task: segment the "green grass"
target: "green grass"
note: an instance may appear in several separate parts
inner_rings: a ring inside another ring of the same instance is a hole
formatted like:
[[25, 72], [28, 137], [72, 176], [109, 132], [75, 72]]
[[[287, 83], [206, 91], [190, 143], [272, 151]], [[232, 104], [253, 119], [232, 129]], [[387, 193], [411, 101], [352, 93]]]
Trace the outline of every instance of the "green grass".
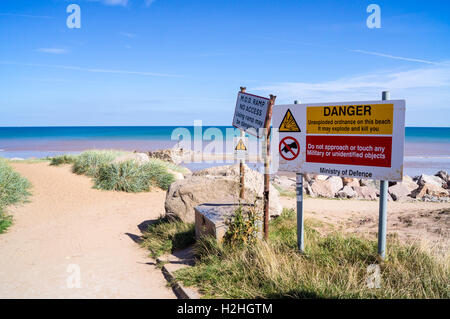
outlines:
[[281, 216], [270, 223], [270, 236], [268, 241], [260, 241], [255, 245], [236, 250], [210, 239], [204, 239], [196, 243], [195, 249], [197, 261], [195, 266], [178, 270], [175, 276], [187, 286], [197, 286], [206, 298], [441, 298], [450, 299], [449, 283], [450, 279], [449, 258], [435, 256], [423, 248], [415, 245], [404, 245], [393, 239], [388, 240], [388, 260], [380, 264], [381, 274], [381, 288], [368, 288], [366, 281], [368, 277], [368, 266], [377, 263], [377, 242], [375, 241], [335, 232], [325, 236], [321, 235], [316, 228], [318, 224], [307, 219], [305, 227], [306, 254], [300, 254], [297, 250], [295, 212], [285, 210]]
[[76, 160], [77, 156], [73, 155], [62, 155], [60, 156], [52, 157], [50, 161], [50, 165], [54, 166], [58, 166], [66, 164], [74, 164]]
[[82, 153], [77, 156], [76, 157], [73, 164], [73, 172], [80, 175], [86, 175], [92, 177], [97, 177], [100, 169], [103, 165], [111, 163], [114, 159], [122, 155], [126, 154], [126, 152], [117, 151], [111, 150], [90, 150]]
[[95, 178], [95, 187], [99, 189], [132, 192], [138, 192], [149, 191], [151, 186], [156, 186], [162, 189], [167, 190], [171, 183], [175, 180], [173, 175], [169, 173], [163, 165], [157, 163], [151, 162], [141, 165], [133, 161], [126, 161], [119, 163], [107, 163], [100, 166], [99, 171]]
[[31, 186], [28, 180], [24, 178], [19, 174], [13, 170], [9, 164], [5, 160], [0, 158], [0, 233], [3, 233], [12, 223], [12, 217], [6, 214], [5, 209], [7, 206], [19, 203], [24, 202], [30, 194], [28, 190]]
[[149, 249], [152, 257], [156, 258], [166, 253], [170, 253], [176, 250], [183, 249], [195, 243], [195, 228], [193, 223], [186, 223], [179, 221], [169, 220], [163, 217], [149, 226], [147, 230], [142, 237], [142, 246]]
[[115, 159], [121, 156], [129, 154], [130, 152], [110, 150], [90, 150], [77, 155], [64, 155], [51, 158], [51, 165], [73, 164], [72, 171], [77, 174], [91, 176], [94, 181], [94, 187], [98, 189], [131, 192], [141, 192], [148, 191], [154, 186], [166, 190], [175, 180], [174, 176], [168, 170], [185, 173], [186, 169], [174, 164], [157, 159], [150, 158], [148, 163], [141, 165], [135, 161], [131, 160], [118, 163], [114, 163]]
[[281, 196], [290, 198], [294, 198], [296, 197], [296, 193], [295, 191], [291, 191], [283, 189], [283, 188], [278, 185], [274, 184], [271, 185], [273, 185], [275, 189], [277, 189], [280, 195]]

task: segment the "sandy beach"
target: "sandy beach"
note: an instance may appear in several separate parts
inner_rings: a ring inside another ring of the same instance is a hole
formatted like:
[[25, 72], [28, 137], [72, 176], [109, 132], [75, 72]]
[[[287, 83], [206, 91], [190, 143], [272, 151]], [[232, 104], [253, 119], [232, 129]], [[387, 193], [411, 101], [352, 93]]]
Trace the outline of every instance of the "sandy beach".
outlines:
[[[160, 271], [155, 266], [155, 261], [148, 257], [148, 253], [131, 239], [140, 235], [139, 225], [155, 219], [164, 212], [165, 191], [155, 190], [149, 193], [134, 194], [93, 190], [91, 178], [71, 173], [70, 167], [53, 167], [45, 162], [32, 164], [21, 163], [12, 164], [13, 168], [32, 183], [32, 195], [27, 203], [10, 209], [10, 213], [14, 216], [14, 223], [7, 233], [0, 235], [0, 298], [176, 298]], [[67, 280], [71, 274], [72, 265], [78, 265], [80, 270], [81, 288], [68, 288]]]
[[[141, 233], [141, 228], [164, 213], [165, 191], [154, 189], [150, 192], [134, 194], [119, 192], [93, 190], [91, 178], [71, 173], [70, 166], [54, 167], [45, 162], [37, 163], [12, 163], [13, 168], [32, 183], [32, 195], [28, 203], [9, 209], [14, 218], [14, 225], [4, 234], [0, 235], [0, 298], [175, 298], [172, 290], [166, 287], [166, 282], [160, 270], [155, 267], [155, 261], [134, 241]], [[403, 241], [421, 241], [442, 252], [448, 251], [448, 237], [450, 203], [433, 203], [417, 202], [411, 203], [389, 202], [388, 236], [396, 236]], [[375, 238], [378, 224], [378, 201], [350, 200], [338, 200], [307, 198], [305, 202], [305, 216], [324, 222], [324, 230], [341, 230]], [[80, 270], [81, 288], [67, 288], [70, 265], [78, 265]], [[282, 205], [287, 208], [295, 208], [295, 198], [281, 197]]]

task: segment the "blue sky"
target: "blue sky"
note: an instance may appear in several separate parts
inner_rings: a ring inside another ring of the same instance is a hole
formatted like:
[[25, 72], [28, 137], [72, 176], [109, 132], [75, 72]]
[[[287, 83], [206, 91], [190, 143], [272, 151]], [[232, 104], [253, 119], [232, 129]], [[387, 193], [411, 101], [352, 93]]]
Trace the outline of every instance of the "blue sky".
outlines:
[[[242, 84], [252, 93], [268, 96], [271, 92], [277, 96], [277, 103], [290, 103], [295, 99], [305, 102], [331, 102], [380, 99], [382, 90], [391, 90], [391, 99], [407, 99], [407, 126], [450, 126], [450, 1], [355, 0], [317, 1], [295, 0], [216, 0], [212, 1], [178, 0], [41, 0], [0, 0], [0, 126], [113, 125], [193, 125], [193, 120], [203, 120], [204, 125], [231, 125], [237, 91]], [[381, 7], [381, 29], [370, 29], [366, 26], [367, 6], [373, 2]], [[73, 2], [81, 7], [81, 29], [68, 29], [66, 7]]]

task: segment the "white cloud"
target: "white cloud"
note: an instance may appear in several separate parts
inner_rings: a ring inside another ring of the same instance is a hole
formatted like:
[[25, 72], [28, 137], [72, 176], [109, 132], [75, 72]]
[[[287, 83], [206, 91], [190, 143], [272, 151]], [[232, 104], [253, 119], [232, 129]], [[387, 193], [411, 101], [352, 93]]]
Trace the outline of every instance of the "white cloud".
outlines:
[[0, 64], [11, 65], [15, 65], [35, 67], [55, 68], [62, 69], [80, 71], [98, 73], [126, 74], [133, 75], [151, 76], [158, 77], [179, 77], [179, 75], [160, 73], [140, 71], [121, 70], [111, 69], [89, 68], [75, 66], [61, 65], [49, 65], [45, 64], [25, 63], [21, 63], [6, 61], [0, 61]]
[[436, 66], [412, 69], [407, 71], [386, 71], [350, 77], [335, 79], [337, 80], [314, 83], [302, 82], [286, 82], [253, 88], [254, 91], [259, 91], [266, 95], [271, 94], [275, 94], [279, 96], [278, 103], [291, 103], [295, 100], [299, 100], [305, 103], [368, 100], [376, 100], [380, 99], [382, 90], [389, 90], [393, 99], [406, 99], [408, 105], [414, 108], [439, 108], [450, 109], [450, 65], [446, 63], [440, 66]]
[[68, 50], [60, 48], [40, 48], [36, 50], [39, 52], [54, 54], [63, 54], [68, 53]]
[[128, 0], [90, 0], [88, 1], [100, 2], [106, 5], [115, 6], [122, 6], [124, 7], [128, 5]]
[[377, 56], [406, 61], [412, 62], [416, 62], [421, 63], [433, 65], [449, 65], [449, 64], [438, 62], [420, 59], [406, 57], [396, 56], [376, 52], [361, 50], [350, 50], [351, 52], [355, 52], [364, 54]]
[[122, 6], [127, 6], [128, 2], [128, 0], [102, 0], [102, 2], [108, 5], [112, 5], [113, 6], [117, 5]]
[[130, 38], [136, 38], [137, 36], [136, 34], [127, 32], [119, 32], [119, 36], [120, 35]]
[[55, 19], [55, 17], [47, 16], [31, 15], [27, 14], [23, 14], [7, 13], [0, 13], [0, 16], [10, 16], [19, 17], [32, 18], [49, 19]]

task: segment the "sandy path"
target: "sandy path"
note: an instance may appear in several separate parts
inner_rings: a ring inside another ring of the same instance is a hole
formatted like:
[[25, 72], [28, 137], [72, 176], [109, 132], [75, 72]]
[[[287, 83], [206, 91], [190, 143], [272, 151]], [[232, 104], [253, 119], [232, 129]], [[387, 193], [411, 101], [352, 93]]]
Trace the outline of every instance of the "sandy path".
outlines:
[[[69, 167], [52, 167], [45, 163], [28, 164], [18, 163], [11, 166], [33, 183], [31, 202], [11, 209], [15, 223], [6, 234], [0, 235], [0, 298], [175, 298], [173, 292], [168, 288], [160, 270], [156, 268], [145, 250], [141, 249], [126, 233], [139, 235], [141, 230], [136, 226], [145, 221], [157, 218], [163, 211], [165, 192], [158, 190], [147, 193], [133, 194], [101, 191], [92, 189], [92, 182], [89, 178], [72, 174]], [[79, 266], [81, 288], [69, 288], [67, 282], [74, 284]]]

